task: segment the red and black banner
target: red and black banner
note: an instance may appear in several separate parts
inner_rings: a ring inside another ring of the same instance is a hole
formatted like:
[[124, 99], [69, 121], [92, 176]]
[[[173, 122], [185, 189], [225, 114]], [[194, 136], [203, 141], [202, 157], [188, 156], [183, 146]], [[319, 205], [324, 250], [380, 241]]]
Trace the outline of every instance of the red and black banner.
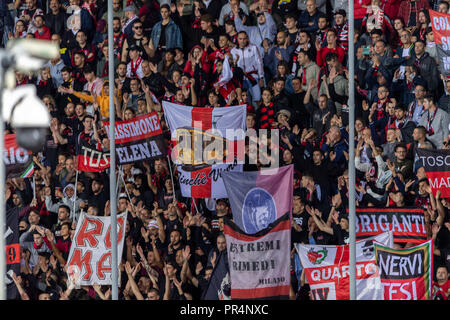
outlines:
[[442, 74], [448, 78], [450, 77], [450, 14], [442, 13], [431, 10], [429, 10], [430, 17], [432, 29], [434, 34], [434, 40], [436, 44], [437, 54], [439, 61], [439, 67]]
[[384, 290], [384, 300], [431, 300], [432, 296], [433, 270], [433, 242], [430, 238], [430, 240], [411, 248], [403, 249], [393, 249], [374, 242], [374, 247], [376, 260], [378, 267], [382, 286]]
[[7, 286], [7, 299], [17, 299], [17, 290], [12, 277], [13, 272], [18, 276], [20, 272], [20, 263], [21, 259], [19, 239], [18, 220], [18, 213], [14, 210], [9, 210], [6, 216], [5, 239], [6, 261], [6, 277], [5, 281]]
[[436, 196], [436, 193], [439, 189], [441, 192], [441, 198], [450, 198], [450, 150], [444, 149], [437, 150], [431, 149], [417, 149], [417, 154], [423, 166], [424, 166], [427, 177], [434, 196]]
[[[135, 117], [129, 120], [115, 122], [116, 156], [119, 164], [133, 163], [139, 161], [163, 157], [167, 156], [167, 153], [162, 131], [157, 112], [153, 112], [151, 113]], [[105, 129], [109, 136], [109, 122], [105, 121]]]
[[3, 156], [4, 161], [6, 170], [6, 178], [15, 178], [20, 177], [24, 178], [32, 176], [34, 169], [33, 161], [31, 152], [17, 145], [15, 134], [6, 134], [5, 137], [5, 148]]
[[421, 243], [427, 240], [427, 235], [424, 214], [424, 210], [420, 208], [408, 208], [356, 208], [356, 236], [358, 240], [363, 239], [389, 231], [393, 231], [394, 243], [405, 243], [409, 242], [414, 243]]
[[97, 150], [96, 146], [88, 143], [86, 140], [80, 139], [78, 146], [77, 155], [77, 170], [88, 172], [99, 172], [104, 170], [110, 167], [110, 153]]

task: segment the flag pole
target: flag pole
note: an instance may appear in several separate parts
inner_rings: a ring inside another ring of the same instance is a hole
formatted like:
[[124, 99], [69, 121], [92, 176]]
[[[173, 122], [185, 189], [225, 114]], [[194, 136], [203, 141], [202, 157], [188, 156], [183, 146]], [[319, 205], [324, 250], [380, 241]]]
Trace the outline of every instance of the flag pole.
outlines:
[[[76, 171], [76, 176], [74, 188], [75, 189], [74, 192], [74, 196], [73, 211], [73, 215], [75, 221], [76, 216], [75, 212], [76, 204], [77, 190], [78, 174], [78, 168]], [[77, 218], [76, 220], [78, 220]]]
[[118, 171], [116, 179], [117, 183], [116, 188], [116, 195], [118, 195], [120, 187], [120, 173], [122, 169], [122, 168], [121, 164], [118, 169]]
[[110, 147], [110, 166], [111, 170], [110, 175], [110, 192], [111, 214], [111, 259], [112, 293], [112, 300], [118, 300], [118, 252], [117, 241], [118, 237], [117, 230], [117, 205], [116, 182], [115, 170], [116, 168], [115, 145], [115, 110], [114, 99], [115, 95], [114, 66], [114, 53], [113, 22], [113, 0], [108, 0], [107, 5], [108, 44], [108, 68], [109, 90], [109, 115], [110, 125], [109, 129]]
[[172, 168], [169, 155], [167, 155], [169, 170], [170, 170], [171, 180], [173, 192], [174, 197], [177, 201], [176, 196], [175, 187], [174, 182]]
[[36, 187], [35, 176], [33, 173], [33, 199], [36, 199]]
[[199, 211], [196, 204], [195, 198], [192, 198], [192, 201], [196, 210], [197, 213], [199, 213]]
[[350, 291], [350, 300], [356, 300], [356, 252], [355, 203], [355, 165], [354, 161], [355, 155], [355, 148], [354, 144], [355, 130], [354, 126], [355, 116], [355, 81], [354, 77], [355, 73], [354, 63], [355, 65], [354, 22], [354, 1], [348, 1], [349, 31], [349, 51], [348, 55], [349, 59], [349, 99], [348, 103], [349, 109], [349, 164], [348, 168], [349, 182], [349, 231], [350, 255], [349, 259]]
[[[119, 180], [121, 179], [124, 185], [125, 190], [131, 205], [133, 208], [134, 211], [135, 207], [134, 205], [133, 205], [131, 197], [129, 192], [126, 186], [126, 183], [124, 179], [123, 172], [122, 170], [119, 172], [120, 179], [117, 180], [121, 181]], [[120, 168], [122, 169], [122, 167]]]

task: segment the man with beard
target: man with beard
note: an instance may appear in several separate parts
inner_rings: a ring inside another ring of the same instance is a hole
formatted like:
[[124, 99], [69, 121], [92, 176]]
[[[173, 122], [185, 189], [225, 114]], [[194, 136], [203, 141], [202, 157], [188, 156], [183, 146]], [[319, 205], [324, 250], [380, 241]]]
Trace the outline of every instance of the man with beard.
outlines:
[[[73, 54], [73, 62], [74, 66], [72, 72], [74, 79], [76, 83], [77, 87], [82, 86], [81, 88], [85, 87], [84, 86], [87, 82], [86, 78], [84, 76], [84, 67], [86, 66], [85, 61], [86, 61], [86, 57], [83, 52], [79, 51], [78, 51]], [[77, 89], [73, 85], [74, 90]]]
[[147, 59], [150, 53], [148, 45], [149, 43], [149, 38], [144, 35], [143, 30], [143, 23], [139, 20], [133, 21], [133, 28], [132, 26], [133, 34], [127, 37], [123, 45], [121, 59], [123, 62], [127, 62], [131, 60], [129, 53], [130, 48], [137, 47], [142, 53], [142, 58]]
[[278, 111], [282, 109], [286, 109], [291, 110], [291, 96], [286, 92], [285, 87], [285, 78], [280, 77], [276, 77], [278, 78], [273, 79], [273, 97], [272, 101], [274, 105], [277, 110]]
[[294, 51], [294, 47], [289, 43], [289, 37], [285, 31], [278, 32], [276, 37], [277, 45], [269, 49], [267, 48], [264, 49], [264, 59], [263, 57], [264, 64], [270, 71], [272, 77], [276, 76], [277, 72], [277, 66], [279, 62], [283, 60], [287, 62], [291, 60], [291, 57]]
[[348, 45], [349, 41], [348, 36], [348, 25], [346, 17], [346, 11], [342, 9], [340, 9], [334, 14], [335, 18], [335, 24], [336, 22], [335, 28], [337, 31], [338, 40], [338, 44], [343, 47], [346, 52], [348, 52]]
[[56, 235], [54, 236], [61, 236], [61, 228], [64, 223], [71, 222], [70, 218], [70, 210], [71, 210], [67, 205], [63, 204], [60, 204], [58, 208], [57, 215], [58, 219], [56, 223], [51, 227], [51, 231]]
[[297, 77], [292, 79], [292, 85], [294, 93], [291, 97], [291, 105], [294, 112], [293, 117], [294, 122], [300, 126], [300, 130], [304, 129], [309, 127], [310, 120], [310, 116], [305, 107], [303, 103], [304, 98], [305, 94], [305, 91], [303, 91], [301, 79]]
[[[124, 11], [123, 11], [121, 6], [123, 1], [119, 0], [113, 0], [113, 7], [112, 5], [113, 11], [113, 19], [118, 18], [119, 20], [125, 18], [125, 16]], [[106, 21], [107, 21], [108, 17], [108, 12], [106, 12], [102, 15], [102, 19]]]
[[231, 50], [231, 52], [234, 61], [236, 61], [237, 66], [243, 70], [245, 75], [243, 83], [243, 88], [248, 89], [247, 93], [249, 93], [251, 97], [251, 101], [254, 105], [259, 103], [261, 99], [261, 89], [264, 85], [264, 73], [262, 59], [258, 48], [254, 45], [250, 44], [248, 36], [246, 32], [242, 31], [238, 33], [238, 41], [239, 45]]
[[120, 18], [114, 16], [113, 21], [113, 31], [114, 51], [114, 55], [121, 61], [121, 57], [123, 46], [126, 40], [126, 34], [123, 33], [121, 27], [121, 22]]
[[130, 88], [130, 79], [127, 75], [127, 66], [126, 62], [121, 62], [117, 65], [116, 70], [116, 74], [115, 81], [117, 88], [121, 83], [122, 87], [122, 92], [124, 93], [128, 93], [131, 91]]
[[405, 109], [406, 109], [403, 105], [397, 104], [395, 107], [395, 120], [391, 123], [390, 128], [396, 129], [396, 137], [400, 137], [400, 140], [407, 144], [413, 143], [413, 132], [415, 127], [416, 127], [415, 123], [411, 120], [406, 118], [407, 113]]
[[307, 213], [305, 209], [305, 205], [302, 200], [299, 194], [294, 194], [293, 199], [292, 216], [291, 243], [307, 243], [308, 239], [308, 221], [310, 217], [308, 213]]
[[312, 126], [317, 132], [318, 136], [320, 136], [325, 132], [326, 128], [326, 124], [336, 112], [336, 108], [334, 102], [325, 95], [319, 95], [317, 104], [313, 102], [311, 98], [312, 94], [311, 93], [315, 86], [312, 81], [308, 86], [308, 88], [303, 101], [305, 107], [309, 113], [312, 121]]
[[95, 204], [100, 212], [104, 213], [104, 209], [108, 196], [106, 191], [104, 188], [104, 183], [101, 179], [97, 178], [96, 178], [92, 180], [91, 187], [89, 190], [88, 203], [91, 204]]
[[59, 1], [60, 0], [50, 0], [49, 7], [50, 11], [49, 13], [45, 15], [45, 23], [50, 29], [52, 35], [54, 34], [58, 34], [62, 36], [66, 27], [66, 23], [67, 17], [65, 12], [61, 10], [61, 5]]
[[327, 46], [327, 40], [326, 38], [327, 32], [329, 28], [329, 22], [328, 18], [324, 15], [320, 15], [318, 19], [318, 29], [315, 34], [315, 41], [319, 41], [320, 44], [322, 48], [326, 46]]
[[[264, 52], [262, 45], [264, 39], [268, 39], [272, 42], [275, 38], [277, 30], [275, 22], [270, 14], [265, 12], [259, 12], [257, 15], [257, 26], [248, 26], [244, 25], [245, 19], [243, 22], [238, 15], [237, 10], [234, 14], [235, 18], [234, 21], [237, 32], [245, 31], [249, 38], [250, 43], [258, 47], [261, 56]], [[235, 10], [239, 9], [236, 6], [234, 9]]]
[[166, 77], [162, 76], [157, 70], [157, 66], [153, 63], [147, 60], [143, 60], [141, 64], [142, 68], [143, 75], [142, 79], [145, 85], [147, 85], [149, 89], [158, 99], [162, 99], [165, 93], [165, 89], [168, 89], [170, 92], [175, 93], [177, 88], [174, 84], [168, 81]]

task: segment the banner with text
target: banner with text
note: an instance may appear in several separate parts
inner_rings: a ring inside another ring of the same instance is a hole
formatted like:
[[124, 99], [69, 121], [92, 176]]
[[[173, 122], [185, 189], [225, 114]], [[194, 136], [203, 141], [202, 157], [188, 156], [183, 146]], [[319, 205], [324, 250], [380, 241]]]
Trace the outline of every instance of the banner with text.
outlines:
[[99, 172], [104, 170], [110, 167], [110, 153], [97, 150], [96, 146], [89, 144], [86, 140], [80, 139], [78, 146], [77, 155], [77, 170], [88, 172]]
[[440, 198], [450, 198], [450, 150], [446, 149], [434, 150], [436, 149], [417, 149], [417, 154], [423, 166], [424, 166], [427, 177], [434, 196], [436, 197], [436, 193], [439, 189], [441, 192]]
[[181, 190], [183, 197], [204, 198], [226, 198], [227, 195], [222, 178], [222, 172], [228, 171], [237, 172], [242, 172], [242, 167], [245, 160], [244, 151], [246, 120], [246, 109], [245, 105], [222, 108], [206, 108], [185, 106], [163, 101], [162, 105], [168, 125], [171, 131], [171, 137], [174, 148], [172, 158], [177, 165]]
[[381, 280], [384, 290], [384, 300], [431, 300], [433, 273], [433, 247], [432, 240], [430, 240], [412, 248], [395, 250], [376, 243], [374, 244], [376, 260], [379, 270]]
[[450, 14], [441, 13], [433, 10], [429, 10], [431, 22], [432, 29], [434, 34], [434, 40], [436, 44], [440, 72], [446, 77], [450, 77]]
[[[350, 300], [349, 289], [349, 253], [350, 245], [330, 246], [295, 244], [301, 263], [305, 271], [312, 294], [315, 300]], [[393, 243], [392, 232], [386, 232], [379, 235], [360, 241], [356, 241], [356, 290], [357, 300], [383, 300], [383, 291], [375, 259], [374, 250], [374, 242], [376, 241], [388, 246], [392, 247]]]
[[[128, 120], [120, 121], [115, 122], [115, 130], [116, 156], [119, 165], [128, 163], [132, 163], [140, 161], [163, 157], [167, 155], [165, 144], [161, 127], [157, 112], [151, 112], [153, 113], [138, 116]], [[109, 138], [109, 122], [105, 120], [105, 129]]]
[[285, 214], [267, 227], [259, 232], [251, 235], [246, 233], [233, 222], [225, 217], [224, 222], [224, 232], [226, 239], [231, 285], [231, 299], [288, 299], [290, 288], [290, 230], [291, 226], [289, 214]]
[[[68, 277], [75, 280], [76, 285], [92, 285], [96, 283], [102, 285], [112, 285], [112, 270], [111, 266], [112, 262], [111, 253], [111, 218], [106, 216], [94, 216], [86, 214], [82, 212], [78, 221], [74, 237], [73, 238], [67, 264], [67, 271]], [[124, 241], [127, 212], [117, 215], [117, 237], [118, 257], [122, 256], [123, 247]], [[117, 262], [120, 263], [120, 257]]]
[[7, 299], [17, 299], [17, 289], [12, 277], [13, 271], [16, 275], [20, 275], [20, 268], [21, 258], [19, 238], [19, 231], [18, 226], [19, 224], [17, 211], [13, 210], [8, 210], [6, 216], [6, 231], [4, 235], [5, 240], [6, 258], [6, 277], [5, 281], [7, 288]]
[[19, 177], [23, 178], [32, 177], [34, 170], [34, 166], [31, 152], [17, 145], [15, 134], [6, 134], [5, 137], [5, 147], [3, 151], [4, 156], [4, 160], [7, 178], [15, 178]]
[[396, 243], [405, 243], [409, 242], [416, 243], [421, 243], [427, 239], [426, 227], [425, 225], [424, 210], [421, 208], [371, 208], [356, 208], [356, 235], [357, 239], [362, 239], [388, 231], [393, 231], [394, 241]]

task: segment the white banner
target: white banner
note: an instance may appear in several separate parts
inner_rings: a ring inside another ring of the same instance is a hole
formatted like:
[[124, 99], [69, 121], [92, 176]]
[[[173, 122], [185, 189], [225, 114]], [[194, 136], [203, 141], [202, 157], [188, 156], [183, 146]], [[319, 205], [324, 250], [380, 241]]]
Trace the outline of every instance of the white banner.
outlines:
[[[75, 234], [73, 238], [68, 260], [67, 265], [67, 272], [69, 279], [75, 279], [76, 285], [92, 285], [96, 283], [100, 285], [112, 285], [111, 250], [111, 217], [101, 216], [94, 216], [82, 213], [78, 221]], [[120, 263], [123, 249], [127, 212], [117, 215], [118, 256], [118, 264]]]
[[234, 223], [231, 220], [225, 219], [224, 232], [226, 238], [231, 284], [231, 299], [287, 299], [289, 295], [290, 283], [290, 217], [288, 212], [266, 228], [255, 234], [247, 234]]
[[[310, 287], [315, 300], [349, 300], [349, 245], [339, 246], [327, 246], [295, 244], [302, 265], [305, 270]], [[356, 269], [357, 300], [383, 300], [383, 289], [381, 282], [378, 268], [376, 263], [373, 242], [375, 241], [389, 247], [393, 247], [393, 237], [392, 232], [386, 232], [376, 236], [356, 242]]]

